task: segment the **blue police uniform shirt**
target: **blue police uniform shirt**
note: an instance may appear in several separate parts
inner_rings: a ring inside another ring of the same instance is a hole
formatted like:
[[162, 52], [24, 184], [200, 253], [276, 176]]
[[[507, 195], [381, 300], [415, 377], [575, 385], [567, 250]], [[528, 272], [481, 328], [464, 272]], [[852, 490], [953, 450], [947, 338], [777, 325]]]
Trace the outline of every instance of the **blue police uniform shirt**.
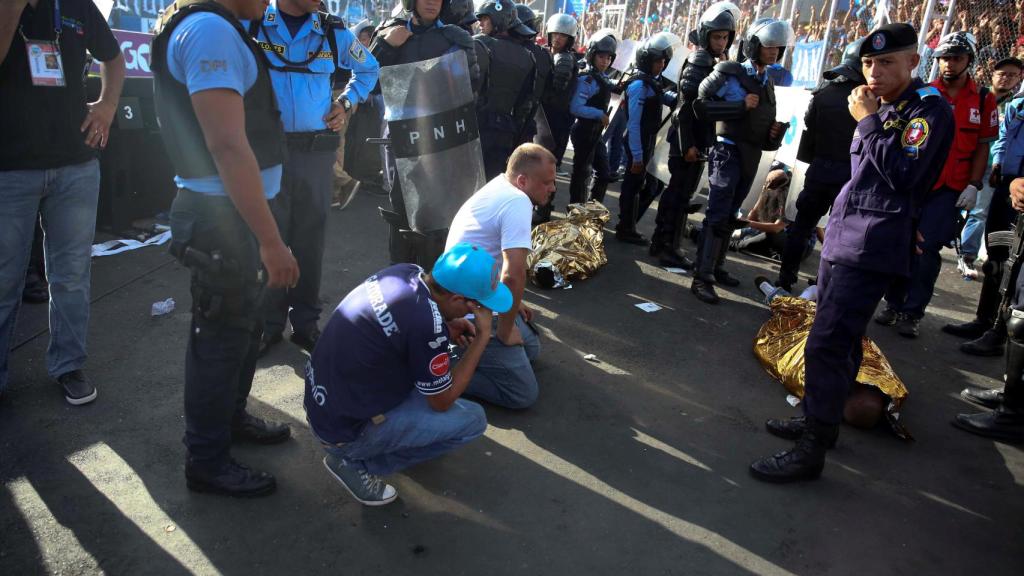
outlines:
[[1006, 106], [1000, 124], [998, 140], [991, 146], [992, 164], [999, 164], [1002, 176], [1019, 176], [1024, 175], [1024, 89], [1015, 95], [1012, 100]]
[[[577, 81], [574, 94], [570, 104], [570, 112], [574, 117], [592, 120], [601, 120], [607, 111], [585, 105], [586, 102], [600, 91], [600, 86], [590, 73], [580, 77]], [[601, 77], [607, 81], [608, 77], [605, 73], [599, 73]]]
[[789, 70], [785, 68], [780, 64], [776, 63], [765, 68], [769, 78], [771, 78], [774, 85], [782, 87], [788, 87], [792, 85], [794, 81], [793, 76]]
[[[243, 96], [256, 81], [258, 69], [255, 58], [234, 27], [221, 16], [206, 11], [187, 16], [174, 31], [168, 43], [167, 54], [168, 70], [175, 79], [185, 84], [190, 95], [210, 89], [230, 89]], [[199, 178], [183, 178], [176, 176], [175, 181], [178, 187], [205, 194], [223, 196], [227, 193], [219, 175]], [[269, 200], [279, 193], [282, 170], [281, 164], [262, 169], [261, 176], [265, 195]]]
[[378, 62], [348, 29], [340, 25], [333, 28], [338, 52], [332, 61], [330, 44], [327, 40], [317, 12], [304, 16], [304, 22], [294, 34], [278, 8], [276, 0], [268, 6], [255, 37], [274, 66], [289, 65], [280, 56], [297, 63], [305, 62], [316, 50], [317, 55], [306, 67], [313, 73], [289, 72], [271, 69], [271, 77], [286, 132], [314, 132], [328, 129], [323, 117], [330, 111], [332, 100], [332, 75], [338, 67], [353, 70], [352, 78], [342, 93], [353, 104], [364, 102], [378, 81]]
[[347, 442], [355, 439], [369, 420], [398, 406], [416, 389], [425, 396], [445, 392], [452, 384], [448, 356], [449, 331], [422, 278], [423, 270], [414, 264], [399, 264], [384, 269], [371, 276], [346, 296], [334, 311], [306, 367], [306, 386], [304, 402], [310, 425], [320, 439], [332, 443]]
[[834, 201], [821, 257], [826, 261], [891, 275], [908, 276], [915, 233], [914, 226], [924, 202], [947, 156], [953, 137], [954, 123], [952, 109], [938, 91], [915, 78], [909, 88], [894, 102], [882, 104], [878, 112], [864, 117], [857, 125], [851, 145], [851, 178]]
[[[637, 161], [643, 157], [642, 134], [641, 128], [643, 108], [647, 98], [655, 96], [655, 91], [640, 79], [635, 79], [628, 84], [626, 91], [628, 106], [627, 140], [632, 157]], [[673, 105], [677, 97], [676, 92], [666, 91], [662, 95], [662, 103], [668, 107]]]

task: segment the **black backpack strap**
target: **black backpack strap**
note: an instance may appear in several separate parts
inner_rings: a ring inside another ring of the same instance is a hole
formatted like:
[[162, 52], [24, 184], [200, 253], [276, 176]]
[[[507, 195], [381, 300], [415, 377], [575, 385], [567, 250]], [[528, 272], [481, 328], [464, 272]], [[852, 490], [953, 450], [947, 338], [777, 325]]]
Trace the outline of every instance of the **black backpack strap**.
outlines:
[[337, 27], [344, 27], [344, 21], [338, 17], [322, 11], [317, 13], [320, 20], [321, 29], [325, 35], [336, 67], [337, 67], [338, 57], [339, 52], [338, 49], [336, 36], [334, 32]]

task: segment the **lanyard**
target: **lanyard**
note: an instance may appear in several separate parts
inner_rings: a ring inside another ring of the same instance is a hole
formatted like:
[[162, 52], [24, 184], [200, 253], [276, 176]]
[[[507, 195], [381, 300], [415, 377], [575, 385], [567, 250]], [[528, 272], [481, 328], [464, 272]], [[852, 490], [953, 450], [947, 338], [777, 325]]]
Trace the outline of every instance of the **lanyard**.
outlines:
[[[60, 0], [54, 0], [53, 10], [54, 18], [54, 42], [59, 50], [60, 42], [60, 38], [62, 31], [62, 21], [60, 5]], [[25, 42], [29, 42], [29, 38], [25, 34], [21, 25], [19, 23], [19, 32]]]

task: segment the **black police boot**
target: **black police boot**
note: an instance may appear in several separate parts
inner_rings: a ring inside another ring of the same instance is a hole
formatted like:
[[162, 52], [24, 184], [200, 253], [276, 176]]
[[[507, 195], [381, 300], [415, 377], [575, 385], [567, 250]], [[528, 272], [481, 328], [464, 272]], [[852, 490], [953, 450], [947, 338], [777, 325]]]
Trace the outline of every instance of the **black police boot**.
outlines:
[[629, 228], [624, 227], [616, 229], [615, 237], [617, 241], [636, 245], [645, 246], [648, 242], [646, 238], [635, 230], [635, 228]]
[[244, 411], [241, 416], [235, 418], [231, 427], [232, 442], [248, 442], [265, 445], [274, 444], [286, 441], [290, 436], [290, 429], [287, 424], [266, 421]]
[[1005, 392], [1001, 389], [966, 388], [960, 392], [961, 398], [987, 408], [996, 408], [1002, 404]]
[[979, 338], [961, 344], [959, 348], [964, 353], [975, 356], [992, 357], [1002, 356], [1005, 352], [1006, 336], [998, 331], [990, 328]]
[[1012, 443], [1024, 443], [1024, 411], [1011, 410], [1003, 405], [989, 412], [974, 414], [958, 414], [952, 423], [956, 428], [981, 436]]
[[941, 328], [942, 332], [958, 337], [974, 340], [981, 337], [992, 326], [992, 322], [985, 322], [976, 318], [968, 322], [957, 324], [946, 324]]
[[825, 455], [828, 447], [835, 444], [838, 434], [838, 426], [826, 424], [809, 417], [799, 438], [793, 448], [753, 462], [749, 469], [752, 476], [761, 481], [776, 483], [786, 483], [818, 479], [824, 467]]
[[321, 334], [318, 328], [315, 326], [307, 331], [294, 331], [290, 338], [291, 342], [298, 346], [311, 355]]
[[[795, 440], [799, 439], [805, 429], [807, 420], [805, 416], [799, 416], [786, 419], [768, 419], [765, 424], [768, 432], [773, 435], [779, 437], [789, 440]], [[827, 448], [832, 448], [836, 445], [837, 436], [828, 443]]]
[[714, 236], [709, 230], [703, 230], [700, 236], [698, 246], [697, 261], [694, 270], [694, 278], [691, 284], [691, 291], [700, 301], [710, 304], [718, 304], [720, 299], [714, 288], [715, 278], [713, 273], [717, 251], [723, 240]]
[[1006, 356], [1005, 385], [1001, 404], [994, 411], [978, 414], [958, 414], [953, 422], [954, 426], [974, 434], [1003, 441], [1018, 443], [1024, 442], [1024, 310], [1013, 309], [1005, 324], [1009, 339]]
[[232, 459], [212, 471], [199, 466], [191, 458], [186, 461], [185, 473], [188, 490], [237, 497], [256, 497], [268, 495], [274, 492], [276, 488], [276, 479], [268, 473], [256, 471], [238, 463]]

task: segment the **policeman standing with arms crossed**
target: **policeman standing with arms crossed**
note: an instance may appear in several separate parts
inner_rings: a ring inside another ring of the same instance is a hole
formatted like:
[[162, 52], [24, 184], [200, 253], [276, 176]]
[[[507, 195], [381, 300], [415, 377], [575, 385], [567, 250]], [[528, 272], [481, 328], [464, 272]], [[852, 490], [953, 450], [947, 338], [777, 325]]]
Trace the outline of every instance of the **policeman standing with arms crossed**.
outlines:
[[743, 64], [732, 62], [721, 62], [701, 84], [699, 91], [699, 113], [707, 119], [716, 121], [717, 140], [709, 159], [709, 197], [698, 247], [698, 256], [691, 290], [703, 303], [716, 304], [720, 301], [713, 285], [738, 286], [740, 282], [724, 269], [728, 241], [735, 226], [736, 214], [750, 190], [763, 150], [777, 150], [787, 127], [775, 121], [776, 110], [774, 84], [766, 69], [784, 56], [785, 49], [793, 42], [793, 32], [788, 22], [765, 17], [751, 24], [743, 50], [749, 60]]
[[867, 85], [855, 88], [848, 99], [848, 111], [858, 123], [852, 145], [852, 177], [834, 203], [819, 268], [817, 310], [805, 349], [805, 393], [802, 417], [766, 422], [769, 433], [796, 441], [795, 447], [751, 463], [750, 472], [758, 480], [781, 483], [815, 479], [823, 470], [826, 450], [835, 444], [846, 398], [858, 374], [862, 357], [862, 339], [874, 310], [892, 279], [909, 275], [911, 257], [922, 237], [916, 231], [918, 216], [937, 176], [935, 168], [946, 158], [953, 136], [953, 111], [934, 87], [928, 87], [910, 74], [919, 64], [916, 33], [909, 24], [886, 24], [867, 35], [860, 52]]
[[860, 52], [862, 40], [855, 40], [844, 49], [842, 64], [823, 73], [825, 82], [815, 90], [805, 116], [805, 125], [797, 155], [798, 160], [809, 163], [805, 176], [803, 188], [796, 202], [797, 214], [795, 220], [788, 226], [777, 285], [790, 292], [797, 281], [800, 264], [821, 218], [828, 212], [844, 184], [850, 179], [850, 149], [856, 122], [847, 110], [849, 96], [856, 87], [866, 82], [861, 71]]
[[261, 303], [264, 287], [295, 287], [300, 269], [281, 237], [267, 201], [278, 193], [285, 154], [284, 135], [265, 56], [238, 20], [261, 18], [265, 4], [260, 0], [179, 0], [162, 14], [153, 46], [155, 102], [165, 146], [176, 172], [177, 195], [171, 209], [172, 253], [191, 269], [193, 305], [185, 372], [186, 480], [191, 490], [246, 497], [269, 494], [277, 487], [273, 476], [236, 463], [229, 455], [231, 441], [270, 443], [285, 441], [291, 435], [287, 426], [264, 422], [244, 410], [252, 382], [262, 330]]
[[[338, 18], [319, 10], [320, 0], [273, 0], [261, 18], [252, 20], [247, 27], [268, 58], [274, 89], [284, 126], [288, 151], [283, 169], [280, 192], [270, 204], [281, 233], [303, 272], [297, 286], [287, 290], [271, 290], [266, 294], [264, 312], [265, 328], [260, 351], [261, 357], [271, 345], [281, 341], [286, 319], [291, 321], [293, 343], [311, 353], [320, 334], [318, 323], [321, 312], [320, 287], [326, 223], [333, 189], [333, 164], [340, 139], [338, 132], [344, 129], [353, 106], [365, 100], [377, 82], [377, 62]], [[339, 67], [353, 71], [349, 83], [336, 100], [332, 100], [332, 76]]]
[[691, 200], [699, 184], [708, 150], [714, 143], [714, 123], [698, 118], [694, 111], [700, 84], [712, 71], [720, 58], [725, 55], [735, 39], [739, 10], [732, 2], [719, 2], [709, 7], [701, 16], [697, 33], [698, 49], [690, 53], [681, 69], [679, 82], [680, 96], [678, 106], [673, 115], [673, 126], [668, 136], [670, 147], [668, 166], [671, 176], [668, 186], [662, 196], [656, 217], [656, 228], [651, 240], [650, 255], [658, 258], [662, 265], [692, 269], [693, 263], [679, 248], [680, 236], [684, 230]]
[[482, 33], [475, 36], [487, 49], [489, 60], [484, 86], [478, 97], [478, 119], [485, 174], [489, 181], [505, 171], [507, 161], [518, 144], [534, 109], [533, 101], [540, 96], [535, 93], [537, 70], [533, 56], [520, 43], [513, 39], [512, 34], [524, 36], [536, 33], [520, 21], [514, 4], [508, 0], [486, 0], [476, 12]]
[[[442, 12], [448, 13], [449, 0], [402, 0], [404, 12], [401, 16], [384, 22], [377, 30], [371, 45], [371, 52], [381, 67], [417, 62], [438, 57], [452, 51], [461, 50], [465, 52], [474, 91], [480, 86], [480, 71], [477, 61], [476, 44], [470, 34], [455, 24], [445, 24], [440, 19]], [[434, 254], [432, 259], [403, 234], [403, 230], [409, 230], [409, 225], [400, 180], [395, 178], [390, 193], [392, 212], [381, 212], [389, 226], [389, 251], [391, 263], [421, 262], [425, 267], [431, 265], [438, 254]], [[442, 243], [448, 233], [439, 234]]]

